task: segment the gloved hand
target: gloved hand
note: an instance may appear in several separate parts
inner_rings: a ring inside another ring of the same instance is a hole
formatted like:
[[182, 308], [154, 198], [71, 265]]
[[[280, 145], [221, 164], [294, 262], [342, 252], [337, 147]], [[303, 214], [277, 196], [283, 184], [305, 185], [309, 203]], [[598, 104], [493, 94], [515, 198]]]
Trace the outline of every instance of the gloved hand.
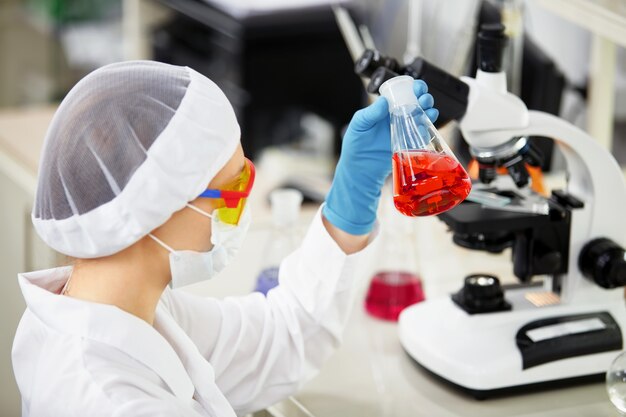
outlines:
[[[391, 170], [391, 151], [390, 122], [388, 104], [384, 97], [379, 97], [373, 104], [355, 113], [344, 135], [340, 158], [336, 168], [334, 179], [322, 213], [329, 222], [341, 230], [354, 235], [368, 234], [373, 228], [382, 187]], [[438, 116], [438, 110], [433, 108], [434, 102], [432, 95], [428, 94], [426, 82], [417, 79], [413, 85], [415, 95], [430, 120], [434, 122]]]

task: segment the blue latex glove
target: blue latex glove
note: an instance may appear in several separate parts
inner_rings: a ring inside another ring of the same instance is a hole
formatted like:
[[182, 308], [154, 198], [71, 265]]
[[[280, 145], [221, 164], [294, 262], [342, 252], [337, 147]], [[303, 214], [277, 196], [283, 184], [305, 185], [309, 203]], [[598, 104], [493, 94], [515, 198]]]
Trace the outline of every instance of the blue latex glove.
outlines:
[[[323, 215], [331, 224], [348, 233], [355, 235], [362, 235], [370, 232], [375, 222], [378, 203], [384, 183], [391, 171], [391, 151], [390, 122], [388, 104], [385, 98], [381, 96], [371, 105], [355, 113], [344, 135], [340, 158], [336, 168], [334, 179], [323, 210]], [[428, 94], [426, 82], [417, 79], [413, 86], [415, 95], [430, 120], [434, 122], [438, 116], [438, 110], [433, 108], [434, 102], [432, 95]]]

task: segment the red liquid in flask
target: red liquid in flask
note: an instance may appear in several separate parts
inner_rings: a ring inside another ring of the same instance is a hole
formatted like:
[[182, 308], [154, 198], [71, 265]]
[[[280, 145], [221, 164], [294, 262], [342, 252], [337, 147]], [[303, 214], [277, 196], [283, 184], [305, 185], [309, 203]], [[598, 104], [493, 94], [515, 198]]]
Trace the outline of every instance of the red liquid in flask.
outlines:
[[467, 173], [456, 159], [448, 155], [425, 151], [407, 151], [394, 153], [392, 158], [394, 185], [394, 204], [398, 211], [407, 216], [423, 216], [439, 214], [456, 206], [467, 197], [471, 189], [471, 181]]
[[425, 299], [422, 286], [421, 281], [415, 274], [407, 272], [379, 272], [372, 278], [365, 302], [366, 311], [372, 316], [386, 320], [397, 321], [402, 310], [409, 306], [422, 301]]

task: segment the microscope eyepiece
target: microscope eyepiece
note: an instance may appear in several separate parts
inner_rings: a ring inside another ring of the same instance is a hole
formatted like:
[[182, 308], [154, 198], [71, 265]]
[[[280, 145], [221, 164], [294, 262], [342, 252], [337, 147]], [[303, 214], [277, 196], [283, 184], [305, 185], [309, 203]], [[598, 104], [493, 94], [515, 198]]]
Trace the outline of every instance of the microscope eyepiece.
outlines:
[[355, 63], [355, 72], [359, 75], [370, 78], [372, 77], [374, 72], [379, 68], [383, 67], [395, 72], [400, 72], [400, 64], [393, 58], [384, 56], [375, 50], [367, 49]]
[[469, 92], [469, 86], [463, 81], [430, 63], [422, 57], [416, 57], [409, 65], [402, 65], [393, 58], [382, 55], [378, 50], [366, 49], [356, 61], [354, 68], [357, 75], [371, 80], [366, 88], [369, 94], [378, 94], [379, 87], [387, 80], [399, 75], [408, 75], [416, 79], [422, 79], [428, 84], [430, 93], [434, 96], [439, 112], [439, 117], [435, 123], [435, 127], [443, 126], [451, 120], [461, 120], [467, 108]]
[[502, 69], [502, 62], [504, 49], [507, 44], [508, 39], [504, 32], [506, 27], [499, 23], [482, 24], [478, 36], [478, 45], [477, 49], [479, 68], [485, 72], [500, 72]]
[[379, 60], [379, 53], [373, 50], [367, 49], [355, 63], [355, 72], [359, 75], [370, 77], [373, 72], [377, 67], [375, 66], [375, 62]]
[[368, 93], [373, 94], [379, 94], [379, 89], [384, 82], [399, 75], [397, 72], [392, 71], [385, 67], [378, 67], [373, 73], [368, 84], [367, 89]]

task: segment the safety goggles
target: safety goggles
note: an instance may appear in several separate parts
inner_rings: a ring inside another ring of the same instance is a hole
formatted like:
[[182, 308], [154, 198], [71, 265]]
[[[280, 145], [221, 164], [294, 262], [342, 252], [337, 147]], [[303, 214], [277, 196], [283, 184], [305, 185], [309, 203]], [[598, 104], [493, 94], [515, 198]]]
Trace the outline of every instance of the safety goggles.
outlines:
[[255, 168], [252, 162], [246, 158], [244, 168], [238, 178], [228, 185], [221, 189], [207, 189], [197, 197], [217, 199], [216, 213], [220, 221], [229, 224], [234, 225], [238, 224], [242, 213], [253, 185], [255, 177]]

